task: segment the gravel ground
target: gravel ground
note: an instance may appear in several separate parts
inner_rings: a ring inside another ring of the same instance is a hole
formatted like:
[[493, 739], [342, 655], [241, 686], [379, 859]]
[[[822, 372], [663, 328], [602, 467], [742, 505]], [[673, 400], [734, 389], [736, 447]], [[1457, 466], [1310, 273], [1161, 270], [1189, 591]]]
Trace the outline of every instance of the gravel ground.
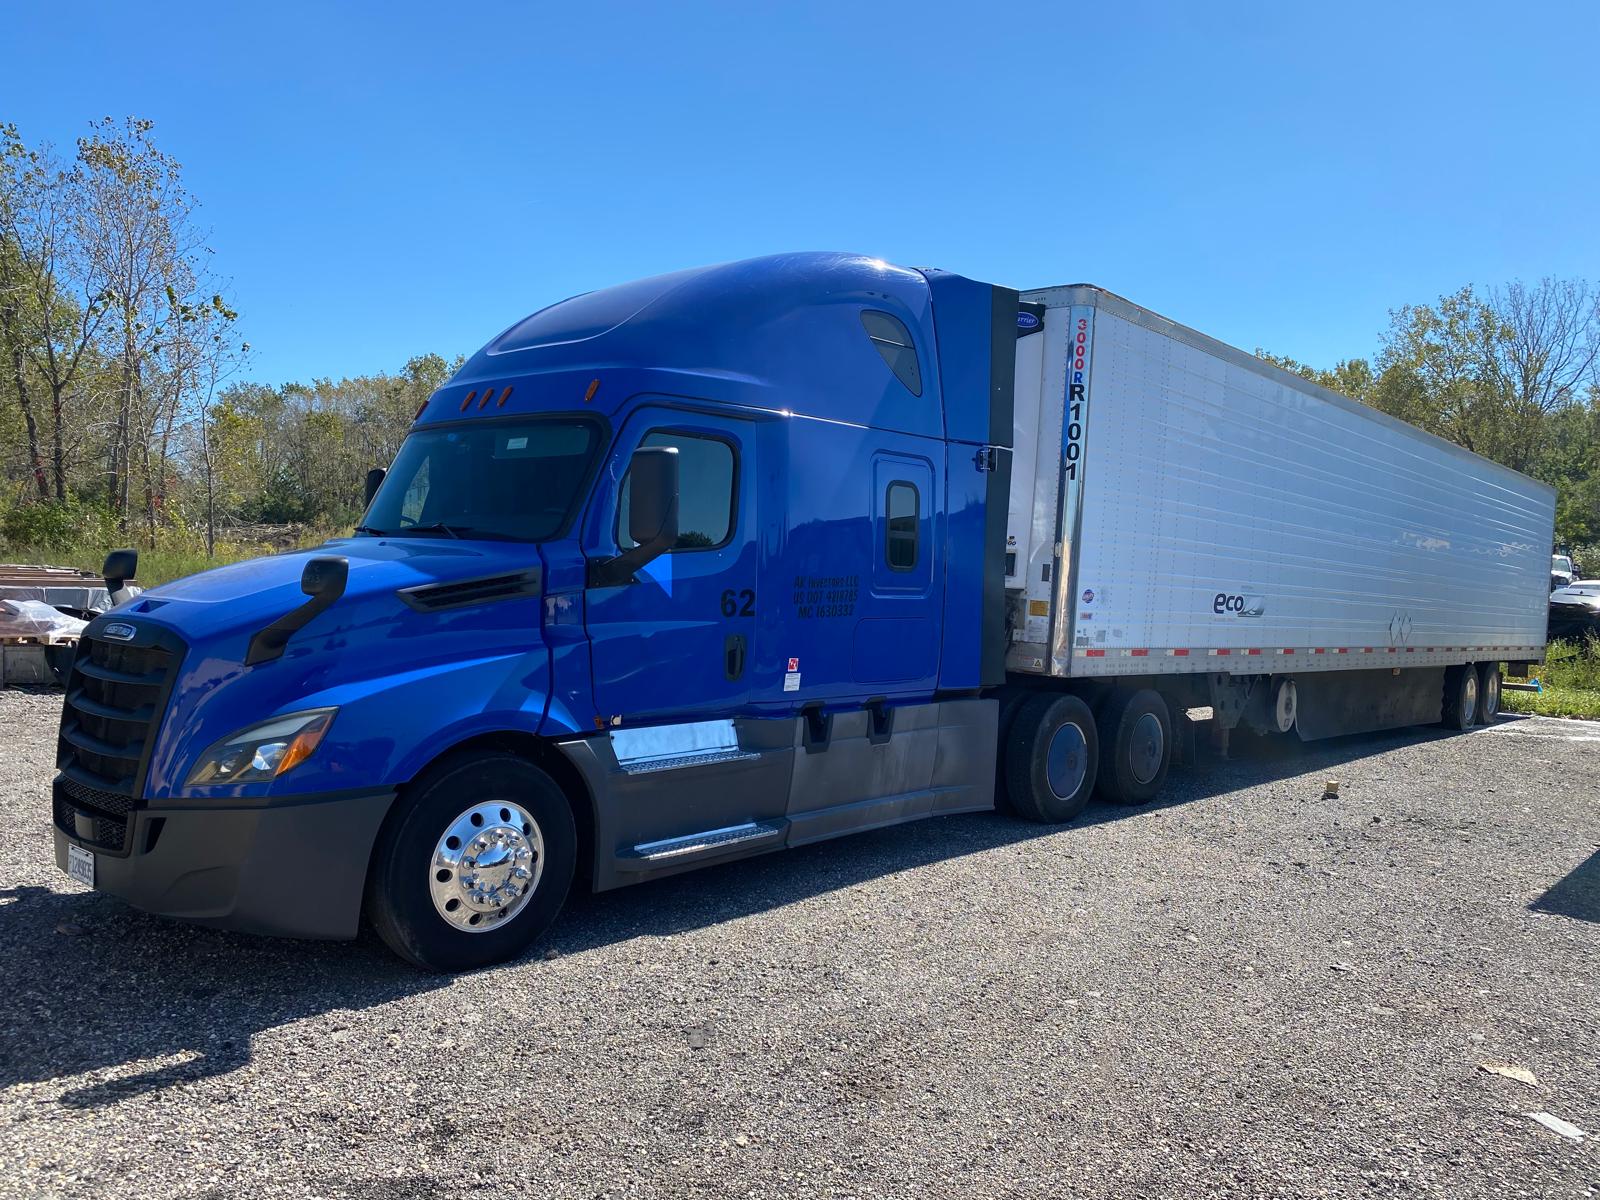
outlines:
[[[1527, 718], [1463, 736], [1424, 731], [1356, 739], [1174, 772], [1165, 803], [1046, 829], [992, 816], [947, 818], [576, 901], [541, 957], [451, 981], [412, 972], [371, 939], [344, 945], [259, 940], [181, 927], [78, 889], [54, 868], [45, 806], [59, 696], [0, 691], [0, 1197], [23, 1197], [914, 1196], [1595, 1196], [1600, 1144], [1566, 1140], [1523, 1115], [1542, 1110], [1600, 1134], [1600, 725]], [[1480, 1062], [1516, 1063], [1537, 1074], [1536, 1087], [1482, 1071]], [[1340, 799], [1322, 799], [1326, 776], [1341, 780]]]

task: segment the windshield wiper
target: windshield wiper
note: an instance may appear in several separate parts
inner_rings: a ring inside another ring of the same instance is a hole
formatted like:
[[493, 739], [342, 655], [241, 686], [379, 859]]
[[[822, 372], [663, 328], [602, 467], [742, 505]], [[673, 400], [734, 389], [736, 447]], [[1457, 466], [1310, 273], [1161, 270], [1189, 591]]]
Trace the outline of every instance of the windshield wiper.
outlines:
[[457, 540], [461, 540], [463, 533], [473, 532], [471, 527], [462, 526], [456, 527], [440, 522], [403, 527], [399, 532], [403, 534], [409, 534], [435, 532], [442, 532]]
[[393, 536], [389, 532], [366, 525], [357, 525], [352, 532], [359, 534], [363, 533], [375, 536]]

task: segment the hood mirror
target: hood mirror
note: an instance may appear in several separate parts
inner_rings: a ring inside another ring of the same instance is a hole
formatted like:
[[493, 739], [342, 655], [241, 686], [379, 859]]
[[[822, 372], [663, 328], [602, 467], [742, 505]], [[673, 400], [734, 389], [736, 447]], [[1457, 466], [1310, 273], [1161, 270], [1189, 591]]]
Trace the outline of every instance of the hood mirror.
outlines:
[[348, 582], [349, 560], [341, 556], [318, 556], [308, 560], [302, 571], [301, 589], [310, 599], [254, 634], [249, 644], [245, 660], [246, 665], [253, 666], [280, 658], [290, 638], [313, 619], [331, 606], [343, 595]]
[[126, 582], [136, 577], [138, 557], [138, 550], [131, 548], [112, 550], [107, 556], [104, 562], [102, 573], [109, 593], [114, 594], [122, 589]]

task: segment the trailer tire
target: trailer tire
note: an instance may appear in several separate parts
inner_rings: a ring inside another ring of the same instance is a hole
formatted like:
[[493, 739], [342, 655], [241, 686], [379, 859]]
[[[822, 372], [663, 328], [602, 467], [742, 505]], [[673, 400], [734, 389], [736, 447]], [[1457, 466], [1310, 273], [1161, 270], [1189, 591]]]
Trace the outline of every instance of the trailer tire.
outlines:
[[1442, 721], [1445, 727], [1454, 730], [1464, 730], [1472, 727], [1477, 719], [1479, 690], [1479, 679], [1476, 667], [1472, 664], [1463, 664], [1447, 668], [1445, 676]]
[[1016, 813], [1016, 809], [1010, 800], [1007, 780], [1008, 760], [1007, 749], [1018, 712], [1036, 693], [1018, 689], [1005, 692], [1000, 697], [997, 734], [995, 805], [996, 811]]
[[[440, 760], [405, 789], [379, 835], [368, 880], [365, 907], [368, 918], [383, 941], [400, 956], [429, 971], [454, 972], [482, 968], [518, 956], [553, 924], [567, 897], [576, 866], [578, 838], [572, 808], [562, 790], [548, 774], [524, 758], [504, 751], [462, 752]], [[469, 857], [474, 846], [485, 843], [495, 861], [484, 867]], [[531, 882], [513, 878], [520, 865]], [[459, 853], [448, 869], [441, 859]]]
[[1114, 693], [1105, 707], [1100, 732], [1100, 749], [1097, 791], [1102, 799], [1119, 804], [1144, 804], [1155, 798], [1165, 781], [1171, 763], [1172, 735], [1170, 711], [1164, 698], [1153, 689]]
[[1479, 663], [1478, 712], [1478, 722], [1487, 726], [1497, 720], [1501, 703], [1501, 689], [1500, 666], [1499, 662]]
[[1070, 821], [1084, 811], [1097, 777], [1098, 745], [1094, 715], [1087, 704], [1078, 696], [1042, 693], [1030, 697], [1014, 715], [1010, 737], [1003, 750], [1009, 806], [1019, 816], [1044, 824]]

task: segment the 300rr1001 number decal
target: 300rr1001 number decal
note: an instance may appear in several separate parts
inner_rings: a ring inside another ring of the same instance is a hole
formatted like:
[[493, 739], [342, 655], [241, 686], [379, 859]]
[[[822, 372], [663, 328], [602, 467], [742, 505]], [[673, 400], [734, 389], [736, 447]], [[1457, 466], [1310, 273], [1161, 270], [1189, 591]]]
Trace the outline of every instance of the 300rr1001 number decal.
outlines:
[[720, 605], [722, 614], [725, 618], [754, 616], [756, 594], [753, 589], [744, 589], [737, 591], [729, 589], [722, 592]]
[[1066, 427], [1064, 431], [1064, 450], [1066, 478], [1070, 481], [1076, 479], [1082, 452], [1084, 406], [1086, 398], [1086, 366], [1089, 344], [1089, 320], [1081, 316], [1074, 321], [1069, 359]]

